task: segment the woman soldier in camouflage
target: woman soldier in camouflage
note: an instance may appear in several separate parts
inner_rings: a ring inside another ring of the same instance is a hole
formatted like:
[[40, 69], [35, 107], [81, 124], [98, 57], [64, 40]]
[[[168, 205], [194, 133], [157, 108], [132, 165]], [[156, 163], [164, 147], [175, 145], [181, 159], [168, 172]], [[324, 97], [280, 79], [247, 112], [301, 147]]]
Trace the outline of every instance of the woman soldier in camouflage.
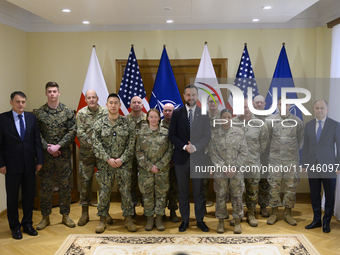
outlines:
[[147, 217], [147, 223], [145, 227], [145, 231], [152, 231], [154, 224], [154, 214], [156, 214], [156, 228], [159, 232], [165, 230], [162, 220], [162, 216], [165, 215], [166, 199], [166, 194], [169, 188], [169, 172], [170, 168], [169, 163], [172, 157], [173, 151], [172, 145], [168, 139], [168, 129], [159, 126], [161, 118], [158, 109], [150, 109], [147, 114], [147, 122], [148, 126], [144, 126], [139, 132], [136, 144], [136, 154], [138, 165], [139, 177], [138, 175], [139, 188], [143, 196], [144, 208], [144, 213]]
[[220, 118], [228, 121], [212, 132], [211, 147], [211, 157], [214, 167], [214, 190], [216, 194], [215, 216], [219, 219], [219, 223], [217, 227], [217, 233], [224, 233], [224, 220], [227, 215], [226, 199], [229, 179], [230, 180], [229, 187], [229, 192], [233, 209], [233, 215], [235, 222], [234, 234], [242, 234], [242, 229], [240, 224], [240, 220], [243, 216], [243, 207], [242, 198], [244, 187], [243, 173], [238, 170], [246, 161], [248, 153], [246, 140], [245, 139], [244, 132], [239, 128], [231, 126], [232, 112], [228, 109], [221, 110]]

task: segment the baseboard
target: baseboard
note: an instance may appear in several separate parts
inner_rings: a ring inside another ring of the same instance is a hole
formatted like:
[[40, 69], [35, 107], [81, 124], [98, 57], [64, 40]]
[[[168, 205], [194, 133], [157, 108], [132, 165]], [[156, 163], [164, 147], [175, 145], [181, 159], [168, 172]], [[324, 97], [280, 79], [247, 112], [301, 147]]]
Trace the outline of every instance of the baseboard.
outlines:
[[1, 212], [0, 213], [0, 217], [1, 217], [7, 214], [7, 209], [6, 209]]

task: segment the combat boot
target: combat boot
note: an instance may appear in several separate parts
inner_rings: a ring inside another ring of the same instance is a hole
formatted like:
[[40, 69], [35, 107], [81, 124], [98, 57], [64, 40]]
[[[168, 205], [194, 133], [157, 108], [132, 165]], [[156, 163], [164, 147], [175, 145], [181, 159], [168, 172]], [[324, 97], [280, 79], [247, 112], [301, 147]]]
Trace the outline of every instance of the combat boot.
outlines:
[[147, 231], [151, 231], [153, 229], [154, 225], [154, 216], [148, 216], [147, 219], [147, 223], [145, 227], [146, 232]]
[[76, 225], [73, 220], [70, 219], [68, 214], [64, 214], [63, 216], [62, 214], [62, 223], [68, 227], [71, 228], [75, 227]]
[[106, 217], [106, 223], [110, 225], [112, 225], [113, 224], [113, 220], [109, 213], [108, 213]]
[[137, 230], [136, 226], [135, 225], [132, 220], [132, 216], [126, 216], [125, 219], [124, 226], [131, 232], [136, 232]]
[[235, 221], [234, 234], [241, 234], [242, 232], [242, 228], [240, 223], [240, 219], [235, 219]]
[[177, 217], [176, 212], [176, 210], [172, 209], [170, 211], [170, 218], [171, 222], [176, 223], [180, 221], [181, 220]]
[[155, 221], [156, 229], [159, 231], [164, 231], [165, 228], [162, 222], [162, 216], [160, 215], [156, 215], [156, 223]]
[[273, 207], [272, 210], [271, 214], [267, 221], [268, 226], [269, 225], [272, 225], [276, 223], [277, 219], [278, 209], [278, 207]]
[[106, 227], [106, 216], [100, 216], [100, 220], [98, 225], [95, 230], [95, 233], [99, 234], [104, 232]]
[[36, 227], [37, 230], [43, 230], [45, 227], [50, 225], [50, 222], [48, 214], [47, 216], [43, 216], [42, 220], [40, 221]]
[[82, 206], [82, 214], [78, 222], [78, 226], [82, 226], [86, 225], [89, 221], [89, 207], [87, 206]]
[[229, 214], [227, 210], [225, 219], [229, 219]]
[[224, 219], [219, 219], [219, 222], [217, 228], [217, 233], [224, 233], [225, 229], [224, 228]]
[[[230, 226], [235, 226], [235, 219], [233, 218], [230, 222]], [[242, 222], [242, 218], [241, 217], [240, 222]]]
[[261, 216], [264, 217], [269, 217], [270, 216], [268, 210], [267, 212], [267, 208], [262, 206], [261, 205], [260, 212]]
[[289, 224], [293, 226], [296, 226], [297, 224], [296, 220], [291, 216], [291, 208], [287, 208], [287, 206], [284, 211], [284, 220]]
[[247, 220], [250, 226], [253, 227], [257, 227], [258, 225], [258, 223], [255, 217], [255, 210], [253, 209], [249, 209], [247, 215]]

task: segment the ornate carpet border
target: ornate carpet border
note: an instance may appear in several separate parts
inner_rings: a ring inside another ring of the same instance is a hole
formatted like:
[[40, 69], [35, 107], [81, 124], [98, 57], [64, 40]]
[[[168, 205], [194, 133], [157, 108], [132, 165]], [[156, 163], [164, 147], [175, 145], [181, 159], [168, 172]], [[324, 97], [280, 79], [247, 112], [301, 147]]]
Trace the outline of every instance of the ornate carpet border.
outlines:
[[[140, 235], [136, 234], [127, 234], [123, 235], [119, 234], [107, 234], [103, 235], [93, 234], [71, 234], [66, 239], [55, 254], [58, 255], [79, 254], [91, 254], [84, 251], [91, 251], [91, 247], [101, 245], [128, 244], [128, 245], [159, 244], [163, 245], [168, 244], [205, 245], [209, 244], [236, 245], [248, 245], [255, 244], [274, 245], [279, 243], [282, 245], [283, 250], [287, 250], [289, 254], [321, 255], [303, 234], [293, 234], [279, 235], [275, 234], [237, 235], [229, 235], [209, 234], [205, 235], [193, 234], [188, 235], [172, 234], [144, 234]], [[297, 240], [300, 244], [296, 245]], [[292, 239], [292, 243], [288, 241]], [[281, 244], [284, 241], [284, 245]]]

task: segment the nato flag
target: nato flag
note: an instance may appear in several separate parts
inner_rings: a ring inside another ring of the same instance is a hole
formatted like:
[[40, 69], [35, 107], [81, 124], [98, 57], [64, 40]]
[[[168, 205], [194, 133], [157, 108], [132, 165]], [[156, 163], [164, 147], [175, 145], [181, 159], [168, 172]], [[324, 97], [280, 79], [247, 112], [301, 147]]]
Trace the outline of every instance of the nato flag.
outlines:
[[166, 50], [165, 45], [164, 47], [159, 66], [154, 85], [149, 105], [150, 105], [150, 108], [154, 108], [158, 109], [163, 117], [163, 106], [167, 103], [172, 103], [176, 109], [182, 106], [182, 101], [177, 85], [168, 56]]

